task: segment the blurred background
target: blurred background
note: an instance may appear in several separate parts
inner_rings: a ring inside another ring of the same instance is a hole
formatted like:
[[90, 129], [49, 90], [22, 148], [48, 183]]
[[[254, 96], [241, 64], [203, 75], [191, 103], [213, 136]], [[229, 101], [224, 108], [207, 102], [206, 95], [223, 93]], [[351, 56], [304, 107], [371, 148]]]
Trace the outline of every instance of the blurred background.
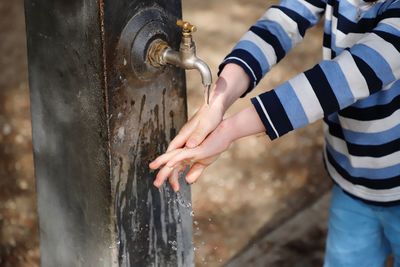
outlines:
[[[194, 212], [194, 238], [196, 258], [196, 266], [222, 266], [228, 262], [237, 266], [321, 266], [326, 232], [327, 203], [329, 199], [327, 195], [331, 183], [323, 168], [321, 150], [323, 141], [320, 123], [316, 123], [271, 143], [264, 135], [246, 138], [234, 144], [192, 187]], [[22, 0], [0, 0], [0, 266], [39, 266], [38, 233], [29, 106], [24, 13]], [[199, 27], [195, 37], [199, 56], [209, 63], [216, 78], [217, 66], [247, 29], [264, 13], [268, 6], [278, 2], [270, 0], [201, 0], [183, 0], [183, 17]], [[253, 93], [237, 102], [227, 113], [232, 114], [249, 105], [249, 97], [271, 89], [298, 73], [310, 67], [320, 60], [323, 28], [319, 25], [307, 33], [305, 41], [291, 52], [278, 66], [274, 67]], [[197, 73], [187, 72], [189, 116], [193, 114], [203, 101], [200, 79]]]

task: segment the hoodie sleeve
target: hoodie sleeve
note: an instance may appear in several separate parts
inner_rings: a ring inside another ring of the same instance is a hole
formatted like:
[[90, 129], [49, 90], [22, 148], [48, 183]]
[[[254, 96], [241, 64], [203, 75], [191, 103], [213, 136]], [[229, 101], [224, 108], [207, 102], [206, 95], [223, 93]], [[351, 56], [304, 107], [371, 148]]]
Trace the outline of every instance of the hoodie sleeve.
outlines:
[[[350, 106], [358, 100], [365, 98], [383, 89], [388, 88], [398, 81], [400, 77], [400, 1], [394, 1], [378, 18], [379, 23], [370, 33], [366, 33], [357, 43], [350, 48], [345, 50], [332, 60], [325, 60], [281, 85], [275, 89], [261, 94], [251, 100], [265, 126], [267, 133], [272, 140], [294, 129], [304, 126], [328, 115]], [[347, 108], [346, 112], [350, 112]]]
[[307, 29], [315, 25], [320, 19], [325, 9], [326, 4], [324, 0], [282, 0], [279, 5], [271, 6], [266, 12], [244, 35], [229, 54], [225, 58], [219, 67], [219, 74], [227, 63], [234, 63], [242, 67], [250, 79], [250, 85], [247, 91], [242, 95], [244, 96], [254, 88], [270, 69], [274, 65], [278, 62], [298, 43], [302, 40]]

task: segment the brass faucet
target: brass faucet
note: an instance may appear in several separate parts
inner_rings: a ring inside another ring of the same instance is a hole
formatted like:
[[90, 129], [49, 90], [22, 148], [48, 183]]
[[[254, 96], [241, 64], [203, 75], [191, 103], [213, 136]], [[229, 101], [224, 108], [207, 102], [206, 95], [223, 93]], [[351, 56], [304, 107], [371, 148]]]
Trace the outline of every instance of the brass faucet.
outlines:
[[209, 103], [210, 88], [212, 83], [212, 75], [209, 66], [202, 60], [196, 56], [196, 47], [192, 37], [192, 34], [197, 30], [196, 27], [188, 22], [182, 20], [178, 20], [176, 25], [182, 28], [182, 37], [179, 51], [173, 50], [163, 39], [157, 39], [150, 44], [147, 54], [148, 62], [155, 67], [160, 67], [169, 64], [188, 70], [192, 69], [196, 69], [200, 72], [202, 79], [202, 84], [204, 85], [206, 92], [206, 102]]

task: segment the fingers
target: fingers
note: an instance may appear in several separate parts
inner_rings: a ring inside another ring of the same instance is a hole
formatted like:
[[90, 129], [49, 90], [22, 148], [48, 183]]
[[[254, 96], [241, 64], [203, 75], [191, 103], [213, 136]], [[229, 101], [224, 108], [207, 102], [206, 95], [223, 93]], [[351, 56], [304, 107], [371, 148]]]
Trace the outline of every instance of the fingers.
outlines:
[[201, 151], [197, 148], [193, 148], [195, 149], [183, 149], [172, 157], [170, 159], [166, 164], [166, 166], [171, 167], [169, 168], [175, 167], [178, 163], [183, 162], [189, 162], [195, 160], [199, 154], [199, 151]]
[[[185, 167], [182, 165], [173, 169], [172, 169], [168, 167], [163, 168], [157, 176], [155, 181], [154, 184], [156, 187], [161, 187], [161, 186], [166, 179], [167, 179], [171, 186], [174, 191], [174, 192], [178, 192], [180, 188], [179, 181], [179, 173], [181, 169]], [[197, 181], [197, 180], [201, 175], [207, 166], [203, 164], [197, 163], [195, 163], [190, 169], [185, 178], [187, 182], [187, 183], [191, 184]], [[169, 172], [169, 177], [168, 175]]]
[[[152, 162], [150, 163], [149, 167], [153, 169], [157, 169], [164, 165], [159, 171], [153, 183], [157, 188], [161, 187], [164, 182], [168, 179], [174, 191], [179, 191], [179, 181], [178, 183], [179, 172], [184, 170], [186, 166], [179, 164], [179, 160], [172, 166], [167, 164], [171, 158], [175, 157], [181, 153], [184, 153], [187, 149], [177, 149], [170, 152], [166, 153], [162, 155]], [[194, 153], [185, 153], [189, 156]]]
[[152, 169], [157, 169], [166, 164], [167, 162], [181, 151], [183, 150], [181, 149], [178, 149], [165, 153], [162, 155], [158, 157], [148, 165]]
[[167, 152], [171, 151], [175, 149], [183, 147], [187, 141], [191, 133], [194, 131], [198, 124], [198, 120], [195, 117], [185, 124], [185, 125], [179, 132], [177, 136], [171, 141], [167, 149]]
[[154, 179], [153, 185], [157, 187], [158, 188], [160, 188], [162, 185], [167, 179], [171, 174], [173, 172], [174, 168], [166, 166], [162, 167], [164, 168], [161, 168], [157, 175], [155, 181]]
[[205, 165], [198, 163], [194, 163], [187, 175], [186, 176], [186, 181], [190, 184], [194, 183], [198, 179], [205, 169], [206, 167]]
[[186, 132], [188, 133], [179, 133], [170, 143], [167, 149], [167, 152], [171, 151], [175, 149], [180, 148], [184, 146], [190, 134], [190, 132]]
[[179, 191], [179, 169], [181, 168], [175, 168], [172, 172], [168, 180], [172, 188], [175, 192]]

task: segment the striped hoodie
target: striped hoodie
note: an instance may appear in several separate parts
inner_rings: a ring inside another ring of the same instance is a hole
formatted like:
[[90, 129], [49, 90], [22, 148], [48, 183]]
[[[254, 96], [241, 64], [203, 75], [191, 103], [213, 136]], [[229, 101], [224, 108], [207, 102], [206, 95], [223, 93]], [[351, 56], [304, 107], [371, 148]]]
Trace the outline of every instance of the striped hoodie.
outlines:
[[312, 68], [294, 77], [273, 90], [261, 94], [251, 100], [271, 139], [277, 138], [291, 131], [323, 118], [325, 138], [324, 156], [327, 170], [334, 181], [348, 194], [366, 201], [382, 205], [400, 203], [400, 14], [400, 0], [380, 0], [376, 1], [358, 0], [282, 0], [279, 5], [273, 6], [258, 20], [240, 40], [220, 66], [220, 72], [227, 63], [234, 63], [240, 65], [250, 78], [251, 84], [246, 93], [253, 89], [272, 66], [281, 60], [292, 47], [302, 40], [307, 29], [313, 26], [324, 16], [323, 60]]

